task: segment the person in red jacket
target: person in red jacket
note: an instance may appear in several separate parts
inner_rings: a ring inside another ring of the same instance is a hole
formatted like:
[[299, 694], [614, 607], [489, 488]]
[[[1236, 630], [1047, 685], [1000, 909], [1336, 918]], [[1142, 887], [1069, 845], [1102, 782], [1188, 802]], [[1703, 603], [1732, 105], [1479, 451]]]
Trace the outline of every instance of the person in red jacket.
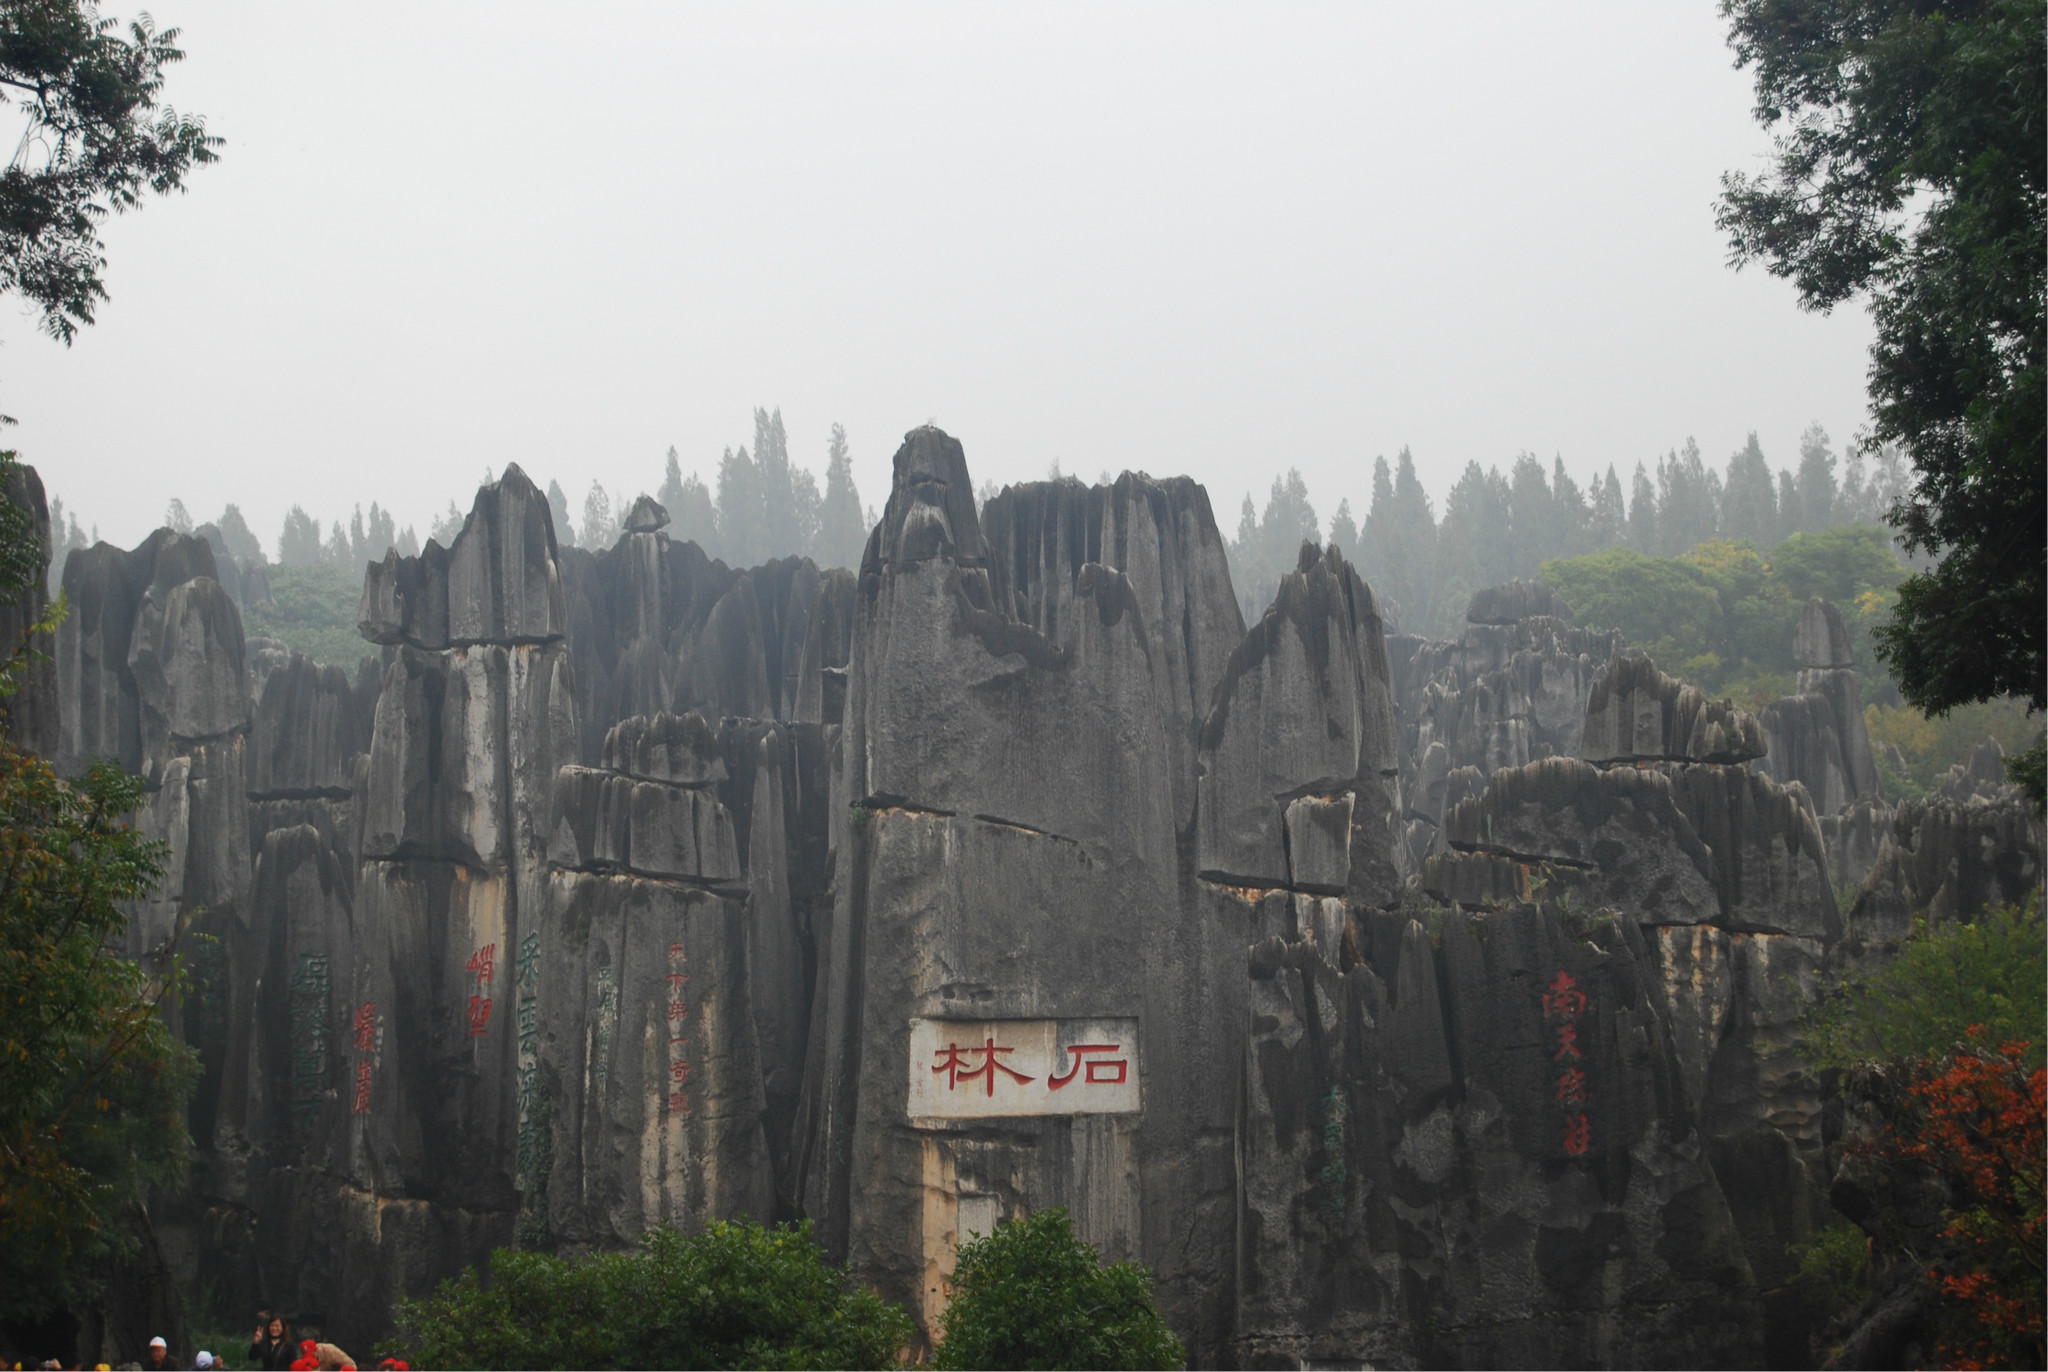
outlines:
[[317, 1354], [315, 1341], [311, 1339], [303, 1339], [300, 1344], [301, 1356], [290, 1364], [289, 1372], [318, 1372], [320, 1362]]

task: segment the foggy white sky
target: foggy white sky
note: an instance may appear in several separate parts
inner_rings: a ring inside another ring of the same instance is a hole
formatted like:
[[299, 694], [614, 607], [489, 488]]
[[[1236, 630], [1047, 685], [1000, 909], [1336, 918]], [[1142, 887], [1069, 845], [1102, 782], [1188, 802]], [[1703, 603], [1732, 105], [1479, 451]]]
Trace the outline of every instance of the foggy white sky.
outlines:
[[1244, 493], [1299, 465], [1325, 521], [1343, 495], [1363, 514], [1373, 456], [1409, 445], [1438, 501], [1464, 464], [1561, 453], [1574, 474], [1632, 466], [1694, 436], [1716, 465], [1755, 428], [1774, 467], [1794, 462], [1798, 432], [1816, 418], [1842, 443], [1865, 422], [1866, 314], [1802, 315], [1786, 283], [1729, 268], [1711, 213], [1722, 170], [1754, 167], [1768, 147], [1709, 0], [1598, 5], [882, 6], [695, 5], [151, 0], [158, 23], [185, 30], [168, 94], [229, 142], [190, 190], [108, 226], [111, 300], [70, 350], [43, 338], [17, 301], [0, 310], [0, 407], [21, 421], [6, 437], [102, 538], [134, 544], [178, 495], [200, 520], [235, 500], [269, 546], [294, 500], [326, 523], [375, 498], [418, 527], [510, 459], [580, 498], [593, 477], [630, 495], [656, 486], [668, 445], [710, 480], [722, 446], [750, 442], [753, 405], [781, 406], [795, 457], [821, 473], [829, 424], [847, 425], [863, 500], [879, 506], [900, 435], [930, 418], [962, 439], [978, 482], [1135, 468], [1203, 480], [1227, 533]]

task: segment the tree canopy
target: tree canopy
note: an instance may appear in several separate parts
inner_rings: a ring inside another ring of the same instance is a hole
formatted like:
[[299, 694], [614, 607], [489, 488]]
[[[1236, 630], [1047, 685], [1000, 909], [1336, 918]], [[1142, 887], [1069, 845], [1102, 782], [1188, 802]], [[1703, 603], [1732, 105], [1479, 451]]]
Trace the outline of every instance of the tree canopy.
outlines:
[[1738, 65], [1755, 69], [1757, 119], [1775, 132], [1773, 165], [1764, 174], [1726, 176], [1719, 214], [1737, 266], [1756, 261], [1797, 286], [1803, 306], [1819, 311], [1867, 295], [1877, 327], [1869, 379], [1876, 438], [1904, 446], [1918, 471], [1911, 490], [1888, 514], [1912, 549], [1939, 559], [1907, 580], [1878, 644], [1908, 700], [1932, 712], [2010, 692], [2044, 706], [2044, 517], [2048, 517], [2048, 375], [2044, 375], [2044, 261], [2048, 261], [2048, 84], [2042, 59], [2048, 2], [2032, 0], [1723, 0]]
[[1067, 1210], [1055, 1207], [999, 1226], [994, 1234], [973, 1238], [961, 1246], [952, 1280], [952, 1300], [940, 1318], [942, 1335], [932, 1358], [935, 1367], [961, 1369], [1063, 1369], [1176, 1368], [1183, 1365], [1184, 1350], [1151, 1303], [1149, 1274], [1131, 1262], [1104, 1264], [1092, 1246], [1074, 1236]]
[[504, 1249], [493, 1254], [488, 1286], [473, 1268], [443, 1283], [431, 1297], [400, 1303], [394, 1351], [416, 1366], [482, 1368], [890, 1368], [914, 1333], [909, 1317], [825, 1262], [805, 1223], [786, 1229], [720, 1221], [689, 1237], [667, 1226], [648, 1231], [636, 1251], [570, 1258]]
[[[197, 1076], [196, 1059], [156, 1012], [159, 1000], [180, 985], [174, 935], [138, 965], [112, 949], [129, 921], [123, 905], [149, 895], [162, 875], [163, 844], [144, 839], [127, 821], [143, 799], [142, 782], [107, 763], [95, 763], [82, 778], [66, 783], [45, 761], [0, 738], [0, 1319], [36, 1318], [86, 1290], [99, 1258], [134, 1241], [125, 1219], [150, 1186], [176, 1179], [189, 1149], [183, 1110]], [[14, 596], [43, 576], [43, 550], [27, 511], [0, 500], [0, 595]], [[0, 694], [11, 694], [29, 639], [0, 668]], [[0, 453], [0, 486], [14, 457]], [[52, 628], [63, 610], [58, 606], [39, 627]]]
[[177, 28], [158, 31], [147, 14], [130, 23], [125, 31], [80, 0], [7, 0], [0, 4], [0, 100], [15, 101], [27, 121], [16, 158], [0, 175], [0, 290], [17, 291], [41, 309], [43, 329], [68, 344], [108, 295], [102, 273], [106, 263], [98, 227], [108, 214], [140, 207], [148, 194], [181, 190], [193, 167], [215, 161], [222, 140], [206, 134], [202, 118], [181, 115], [162, 100], [165, 68], [182, 59]]

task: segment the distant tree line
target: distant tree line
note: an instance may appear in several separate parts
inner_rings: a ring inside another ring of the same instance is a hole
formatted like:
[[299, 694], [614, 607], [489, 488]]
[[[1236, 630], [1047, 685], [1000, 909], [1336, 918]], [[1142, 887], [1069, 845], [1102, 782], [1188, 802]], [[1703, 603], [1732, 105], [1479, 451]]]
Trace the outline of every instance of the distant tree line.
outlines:
[[[661, 484], [651, 493], [671, 517], [667, 531], [672, 539], [696, 541], [711, 556], [734, 566], [753, 566], [781, 556], [804, 555], [824, 566], [856, 567], [875, 516], [862, 506], [854, 480], [845, 429], [836, 422], [831, 426], [823, 490], [812, 472], [792, 462], [781, 411], [755, 408], [753, 447], [725, 448], [710, 485], [695, 470], [685, 477], [677, 449], [669, 447]], [[605, 548], [615, 543], [634, 499], [593, 482], [583, 501], [580, 522], [558, 482], [549, 482], [548, 495], [559, 540], [574, 546]]]
[[1412, 456], [1404, 447], [1395, 463], [1375, 459], [1370, 503], [1361, 524], [1347, 499], [1341, 500], [1325, 535], [1298, 470], [1275, 479], [1263, 513], [1245, 496], [1235, 539], [1228, 543], [1233, 578], [1248, 619], [1262, 613], [1281, 575], [1294, 567], [1302, 540], [1334, 543], [1355, 562], [1406, 631], [1445, 636], [1456, 633], [1472, 591], [1514, 578], [1535, 576], [1544, 562], [1624, 547], [1652, 557], [1672, 558], [1717, 538], [1770, 550], [1792, 536], [1849, 524], [1876, 524], [1910, 485], [1910, 467], [1896, 448], [1854, 446], [1840, 459], [1817, 424], [1803, 434], [1798, 468], [1773, 474], [1754, 433], [1719, 472], [1708, 466], [1692, 440], [1650, 465], [1638, 462], [1626, 493], [1613, 466], [1582, 487], [1556, 458], [1548, 469], [1532, 454], [1522, 453], [1506, 471], [1470, 462], [1437, 511], [1416, 475]]
[[[853, 477], [847, 437], [842, 424], [831, 425], [822, 492], [813, 473], [791, 462], [781, 412], [756, 408], [753, 447], [726, 448], [710, 486], [695, 471], [685, 477], [676, 448], [669, 448], [662, 480], [652, 493], [670, 514], [669, 537], [696, 541], [709, 555], [733, 566], [753, 566], [777, 557], [806, 554], [823, 566], [856, 567], [876, 515], [862, 505]], [[286, 513], [272, 559], [236, 504], [230, 503], [211, 524], [197, 524], [182, 500], [172, 499], [163, 524], [181, 533], [206, 535], [244, 566], [262, 563], [285, 569], [319, 568], [344, 573], [359, 582], [366, 567], [394, 547], [405, 556], [418, 555], [422, 542], [412, 526], [398, 527], [394, 514], [372, 501], [367, 513], [359, 503], [345, 526], [337, 519], [325, 526], [297, 503]], [[576, 516], [559, 481], [549, 481], [547, 492], [558, 541], [563, 545], [605, 549], [617, 541], [634, 498], [593, 481]], [[53, 499], [51, 587], [57, 589], [68, 553], [98, 541], [96, 527], [89, 535], [60, 499]], [[429, 526], [427, 537], [449, 547], [466, 519], [466, 510], [453, 499]], [[497, 476], [486, 469], [479, 480], [486, 485]]]

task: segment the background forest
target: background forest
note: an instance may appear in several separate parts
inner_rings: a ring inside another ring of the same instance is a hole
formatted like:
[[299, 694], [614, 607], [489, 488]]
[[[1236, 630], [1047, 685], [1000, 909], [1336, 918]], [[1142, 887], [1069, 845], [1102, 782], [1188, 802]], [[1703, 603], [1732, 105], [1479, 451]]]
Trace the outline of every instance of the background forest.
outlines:
[[[1613, 466], [1580, 485], [1557, 457], [1547, 466], [1525, 452], [1503, 470], [1470, 462], [1439, 506], [1423, 488], [1410, 451], [1375, 459], [1362, 521], [1345, 495], [1325, 524], [1298, 469], [1274, 478], [1262, 510], [1247, 493], [1227, 552], [1246, 621], [1259, 617], [1305, 541], [1336, 544], [1375, 587], [1394, 630], [1443, 639], [1457, 635], [1472, 591], [1515, 578], [1538, 578], [1560, 590], [1585, 626], [1618, 629], [1676, 675], [1752, 709], [1795, 690], [1792, 634], [1805, 599], [1819, 594], [1839, 606], [1853, 633], [1871, 730], [1892, 799], [1914, 798], [1982, 737], [1996, 737], [2009, 753], [2030, 746], [2040, 727], [2020, 702], [2001, 698], [1930, 718], [1905, 703], [1872, 647], [1872, 630], [1887, 621], [1909, 567], [1882, 516], [1907, 491], [1913, 471], [1895, 447], [1852, 444], [1839, 456], [1818, 424], [1803, 434], [1796, 465], [1774, 471], [1754, 435], [1717, 470], [1692, 442], [1634, 470], [1626, 490]], [[780, 411], [755, 409], [753, 443], [724, 449], [709, 483], [669, 449], [654, 495], [670, 513], [670, 537], [693, 540], [734, 567], [800, 554], [827, 566], [856, 566], [875, 513], [860, 502], [843, 427], [831, 426], [823, 482], [792, 458]], [[243, 567], [264, 566], [270, 595], [243, 608], [250, 635], [275, 638], [322, 661], [351, 663], [365, 652], [355, 624], [364, 568], [390, 548], [414, 555], [424, 540], [375, 503], [327, 526], [295, 504], [268, 550], [233, 503], [204, 525], [174, 499], [164, 521], [182, 532], [200, 532]], [[575, 505], [557, 479], [546, 482], [558, 537], [567, 546], [610, 547], [637, 492], [609, 491], [594, 481]], [[66, 554], [90, 540], [60, 499], [52, 504], [59, 545], [50, 576], [55, 590]], [[449, 545], [467, 513], [453, 498], [425, 535]]]

